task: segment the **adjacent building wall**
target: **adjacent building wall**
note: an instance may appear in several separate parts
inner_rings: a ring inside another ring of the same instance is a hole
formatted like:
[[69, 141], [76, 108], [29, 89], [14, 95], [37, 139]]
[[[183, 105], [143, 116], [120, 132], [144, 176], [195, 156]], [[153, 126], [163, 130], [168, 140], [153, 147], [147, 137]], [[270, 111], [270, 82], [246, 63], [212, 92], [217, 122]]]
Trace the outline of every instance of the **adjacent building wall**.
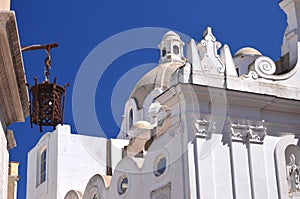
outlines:
[[[37, 198], [50, 199], [62, 199], [70, 189], [84, 191], [86, 185], [91, 177], [97, 173], [105, 175], [106, 171], [106, 146], [107, 140], [104, 138], [86, 136], [75, 134], [71, 134], [70, 126], [66, 125], [59, 125], [54, 132], [45, 134], [38, 143], [28, 154], [27, 186], [27, 193], [26, 198], [31, 199]], [[47, 152], [46, 165], [46, 181], [40, 184], [39, 183], [39, 156], [45, 148]]]
[[0, 10], [3, 11], [9, 11], [10, 9], [10, 0], [1, 0], [0, 5]]
[[9, 163], [8, 180], [8, 194], [7, 199], [17, 199], [17, 183], [19, 179], [18, 166], [19, 168], [19, 162], [11, 162]]
[[3, 120], [0, 120], [0, 198], [7, 198], [7, 191], [8, 173], [8, 164], [9, 156], [7, 148], [7, 141], [5, 135], [5, 130], [4, 132], [5, 126], [3, 128]]

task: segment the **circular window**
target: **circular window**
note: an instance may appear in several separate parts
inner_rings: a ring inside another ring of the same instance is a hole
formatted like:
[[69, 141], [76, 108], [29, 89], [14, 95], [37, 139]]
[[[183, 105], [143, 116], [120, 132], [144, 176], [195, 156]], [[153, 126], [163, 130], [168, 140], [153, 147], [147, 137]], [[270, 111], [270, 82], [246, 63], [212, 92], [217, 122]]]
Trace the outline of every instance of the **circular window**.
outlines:
[[165, 172], [167, 163], [166, 157], [161, 157], [157, 162], [155, 166], [155, 168], [154, 172], [155, 176], [159, 176], [163, 174]]
[[128, 187], [128, 178], [125, 176], [124, 176], [120, 178], [118, 185], [118, 192], [120, 195], [125, 193]]
[[162, 56], [164, 57], [166, 54], [166, 47], [164, 47], [162, 51]]
[[177, 55], [179, 54], [179, 48], [176, 44], [174, 47], [173, 45], [173, 53]]

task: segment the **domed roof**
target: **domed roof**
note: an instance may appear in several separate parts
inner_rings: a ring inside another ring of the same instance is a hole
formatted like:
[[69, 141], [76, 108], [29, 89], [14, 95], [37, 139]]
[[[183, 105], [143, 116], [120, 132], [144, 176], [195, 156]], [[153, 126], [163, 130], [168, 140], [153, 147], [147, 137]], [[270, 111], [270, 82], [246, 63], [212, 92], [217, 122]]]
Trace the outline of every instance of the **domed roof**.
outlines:
[[181, 40], [178, 34], [172, 31], [169, 31], [164, 35], [162, 40]]
[[169, 63], [164, 63], [159, 65], [150, 71], [140, 79], [138, 83], [137, 83], [130, 96], [130, 98], [134, 98], [136, 102], [139, 109], [140, 108], [142, 107], [145, 99], [150, 92], [156, 88], [163, 90], [168, 89], [171, 85], [171, 77], [174, 72], [180, 67], [184, 65], [183, 63], [177, 62], [167, 62]]
[[234, 64], [235, 62], [235, 67], [239, 69], [238, 70], [239, 75], [246, 74], [248, 74], [249, 70], [249, 65], [255, 61], [258, 57], [262, 56], [262, 54], [257, 50], [253, 48], [249, 47], [245, 47], [243, 48], [242, 48], [236, 52], [233, 58]]
[[245, 47], [240, 49], [235, 53], [234, 57], [243, 56], [249, 55], [252, 56], [257, 55], [261, 56], [262, 54], [257, 50], [251, 47]]

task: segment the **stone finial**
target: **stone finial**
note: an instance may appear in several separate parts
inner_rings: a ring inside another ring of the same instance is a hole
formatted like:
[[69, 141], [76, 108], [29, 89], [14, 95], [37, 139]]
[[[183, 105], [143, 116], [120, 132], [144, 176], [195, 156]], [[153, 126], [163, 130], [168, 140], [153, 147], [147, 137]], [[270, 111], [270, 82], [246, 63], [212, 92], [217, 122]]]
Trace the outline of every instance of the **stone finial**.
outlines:
[[187, 56], [187, 62], [188, 62], [192, 64], [193, 68], [197, 69], [201, 69], [201, 66], [199, 54], [196, 43], [195, 43], [194, 39], [191, 39], [187, 46], [187, 53], [186, 58]]
[[226, 44], [221, 48], [220, 53], [220, 55], [221, 59], [225, 65], [226, 67], [226, 76], [232, 76], [237, 77], [238, 75], [237, 70], [236, 70], [234, 61], [231, 54], [229, 46]]
[[[190, 75], [182, 79], [186, 81], [185, 82], [197, 84], [223, 88], [224, 86], [225, 64], [218, 53], [219, 48], [221, 47], [221, 43], [217, 41], [212, 32], [211, 28], [209, 27], [203, 32], [203, 37], [200, 42], [196, 44], [193, 39], [188, 43], [187, 50], [187, 61], [188, 63], [184, 66], [185, 70], [191, 70]], [[228, 53], [226, 50], [226, 59], [223, 55], [223, 57], [228, 64], [230, 62], [227, 55]], [[188, 72], [181, 71], [185, 76]], [[233, 69], [235, 67], [232, 65]]]

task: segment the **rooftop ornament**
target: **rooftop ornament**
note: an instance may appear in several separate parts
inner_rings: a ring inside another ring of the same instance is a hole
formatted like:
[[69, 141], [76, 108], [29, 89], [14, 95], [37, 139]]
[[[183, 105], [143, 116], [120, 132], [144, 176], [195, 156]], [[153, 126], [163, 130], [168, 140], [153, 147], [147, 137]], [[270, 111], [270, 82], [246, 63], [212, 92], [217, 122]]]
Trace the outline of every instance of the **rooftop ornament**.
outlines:
[[53, 126], [54, 130], [57, 124], [63, 124], [64, 120], [64, 108], [66, 96], [66, 89], [69, 85], [68, 83], [63, 86], [65, 87], [59, 86], [61, 85], [56, 84], [57, 79], [55, 76], [53, 83], [49, 80], [51, 65], [51, 59], [50, 50], [58, 46], [57, 42], [52, 44], [38, 45], [34, 45], [22, 48], [22, 52], [32, 50], [36, 50], [45, 49], [47, 56], [45, 59], [45, 68], [44, 73], [45, 79], [42, 83], [38, 83], [38, 79], [34, 76], [35, 85], [31, 86], [27, 83], [28, 91], [29, 89], [30, 101], [29, 100], [30, 108], [30, 124], [32, 129], [33, 124], [40, 126], [40, 132], [42, 132], [42, 126]]

